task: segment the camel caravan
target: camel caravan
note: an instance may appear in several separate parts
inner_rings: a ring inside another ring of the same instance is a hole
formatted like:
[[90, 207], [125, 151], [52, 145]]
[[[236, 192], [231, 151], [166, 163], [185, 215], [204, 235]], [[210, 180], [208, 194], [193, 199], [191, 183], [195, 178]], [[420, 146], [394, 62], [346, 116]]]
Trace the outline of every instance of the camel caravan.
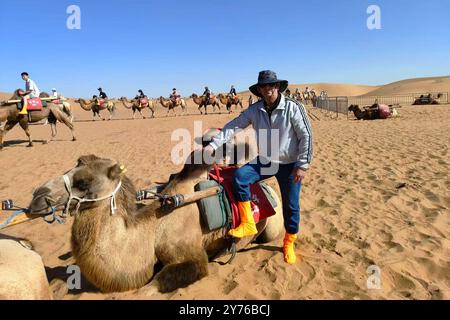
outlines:
[[[238, 164], [249, 160], [249, 146], [244, 145], [245, 159], [231, 158], [230, 162], [224, 162], [225, 157], [218, 158], [214, 164], [207, 164], [204, 160], [197, 164], [187, 160], [181, 171], [171, 175], [168, 182], [153, 189], [152, 197], [136, 198], [140, 193], [126, 174], [125, 166], [113, 160], [90, 155], [80, 157], [75, 167], [37, 188], [34, 192], [27, 216], [34, 218], [47, 216], [62, 211], [59, 217], [66, 219], [69, 215], [73, 217], [71, 236], [71, 252], [84, 277], [103, 293], [120, 292], [133, 290], [139, 295], [150, 296], [156, 293], [167, 293], [187, 286], [208, 275], [208, 262], [228, 254], [231, 247], [232, 256], [253, 242], [270, 242], [281, 237], [284, 231], [281, 201], [275, 191], [263, 182], [255, 184], [259, 208], [259, 218], [255, 219], [258, 233], [254, 236], [237, 239], [224, 236], [228, 230], [237, 224], [232, 197], [227, 193], [226, 183]], [[0, 250], [5, 251], [7, 255], [0, 255], [0, 298], [31, 299], [52, 299], [41, 259], [37, 254], [16, 240], [0, 240]], [[235, 156], [240, 145], [225, 144], [217, 154], [228, 154], [231, 146]], [[193, 151], [187, 159], [193, 160], [198, 156], [202, 159], [201, 151]], [[2, 291], [3, 288], [15, 288], [17, 291]], [[214, 135], [205, 135], [203, 140], [209, 143], [208, 138]]]

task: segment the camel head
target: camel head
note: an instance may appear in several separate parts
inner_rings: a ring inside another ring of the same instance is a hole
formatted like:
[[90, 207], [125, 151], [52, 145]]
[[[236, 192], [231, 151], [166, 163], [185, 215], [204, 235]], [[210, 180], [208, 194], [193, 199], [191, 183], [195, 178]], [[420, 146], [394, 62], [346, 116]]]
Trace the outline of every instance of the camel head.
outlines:
[[9, 99], [12, 100], [16, 100], [21, 99], [22, 95], [23, 97], [24, 91], [24, 90], [20, 88], [14, 91], [13, 96]]
[[359, 106], [357, 105], [350, 105], [348, 109], [348, 111], [352, 111], [351, 112], [359, 110]]
[[110, 159], [103, 159], [93, 155], [86, 155], [79, 158], [75, 167], [64, 174], [49, 181], [35, 190], [29, 207], [31, 213], [40, 214], [48, 214], [55, 210], [65, 209], [67, 213], [77, 214], [78, 208], [80, 212], [84, 210], [94, 208], [103, 205], [113, 205], [113, 201], [110, 201], [122, 187], [122, 180], [127, 179], [124, 182], [128, 188], [131, 183], [124, 175], [126, 171], [125, 167]]
[[192, 98], [198, 98], [198, 95], [194, 93], [189, 97]]

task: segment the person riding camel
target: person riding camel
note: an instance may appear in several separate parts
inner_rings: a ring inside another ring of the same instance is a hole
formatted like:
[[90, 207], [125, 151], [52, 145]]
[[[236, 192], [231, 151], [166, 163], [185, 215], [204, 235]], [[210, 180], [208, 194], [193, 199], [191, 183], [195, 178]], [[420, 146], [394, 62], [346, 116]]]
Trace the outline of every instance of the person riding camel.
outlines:
[[59, 97], [59, 95], [56, 89], [57, 88], [52, 88], [52, 98], [58, 99]]
[[137, 98], [141, 99], [142, 98], [147, 98], [147, 97], [143, 92], [143, 90], [139, 89], [138, 92]]
[[[251, 93], [261, 98], [259, 102], [252, 105], [237, 117], [226, 124], [220, 132], [212, 138], [212, 142], [204, 148], [204, 154], [212, 156], [219, 147], [231, 140], [240, 129], [245, 129], [251, 124], [256, 132], [259, 155], [253, 160], [236, 170], [233, 179], [234, 194], [237, 199], [241, 224], [236, 228], [230, 230], [228, 234], [235, 238], [242, 238], [258, 234], [251, 206], [252, 196], [250, 190], [250, 185], [259, 181], [275, 176], [281, 191], [284, 223], [286, 232], [283, 245], [284, 260], [289, 264], [293, 264], [297, 261], [294, 246], [299, 231], [300, 215], [299, 199], [302, 183], [313, 157], [313, 146], [311, 125], [304, 105], [294, 100], [288, 99], [282, 94], [288, 87], [288, 81], [278, 79], [275, 72], [267, 70], [259, 73], [258, 82], [249, 88]], [[271, 151], [268, 155], [268, 143], [271, 144]]]
[[104, 100], [103, 103], [108, 101], [108, 97], [101, 87], [99, 89], [98, 87], [99, 95], [96, 99], [98, 100], [96, 101], [97, 105], [103, 104], [100, 101], [100, 99]]
[[234, 85], [232, 85], [230, 90], [229, 95], [234, 102], [236, 95], [237, 97], [236, 88], [235, 90]]
[[205, 96], [205, 106], [209, 105], [211, 96], [211, 92], [209, 88], [208, 87], [207, 85], [204, 92], [203, 91], [203, 95]]
[[[142, 107], [142, 99], [146, 99], [148, 98], [147, 95], [146, 96], [141, 88], [140, 90], [139, 88], [138, 93], [135, 98], [139, 103], [139, 106]], [[144, 103], [145, 105], [145, 102]]]
[[28, 99], [36, 98], [40, 96], [40, 92], [35, 82], [29, 78], [29, 74], [26, 72], [22, 72], [21, 75], [22, 78], [25, 82], [25, 91], [20, 94], [22, 98], [22, 101], [18, 105], [20, 111], [19, 114], [24, 115], [28, 114], [27, 109], [27, 103]]
[[181, 95], [178, 93], [176, 88], [174, 88], [173, 87], [172, 92], [170, 95], [170, 99], [173, 101], [174, 105], [177, 105], [179, 102], [180, 97], [181, 99]]

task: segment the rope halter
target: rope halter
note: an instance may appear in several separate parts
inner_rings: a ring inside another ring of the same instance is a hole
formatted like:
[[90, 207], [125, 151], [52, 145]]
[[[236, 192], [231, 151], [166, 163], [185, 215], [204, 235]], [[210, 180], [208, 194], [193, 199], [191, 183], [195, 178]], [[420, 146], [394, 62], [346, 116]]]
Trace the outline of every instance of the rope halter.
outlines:
[[88, 199], [82, 198], [75, 196], [72, 192], [70, 180], [66, 173], [63, 177], [66, 189], [69, 195], [69, 198], [67, 202], [66, 206], [64, 210], [64, 215], [67, 216], [69, 211], [70, 205], [73, 199], [77, 201], [77, 203], [74, 215], [78, 213], [81, 203], [88, 202], [96, 202], [110, 198], [111, 215], [114, 215], [117, 209], [116, 202], [116, 195], [122, 185], [121, 180], [113, 192], [106, 196], [94, 199]]

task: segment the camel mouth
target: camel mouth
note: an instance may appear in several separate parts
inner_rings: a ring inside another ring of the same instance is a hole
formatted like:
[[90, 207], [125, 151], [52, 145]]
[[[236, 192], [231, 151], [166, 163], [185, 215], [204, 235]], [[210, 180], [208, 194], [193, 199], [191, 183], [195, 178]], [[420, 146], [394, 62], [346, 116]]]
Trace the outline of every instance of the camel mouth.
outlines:
[[34, 214], [43, 215], [47, 215], [53, 213], [54, 211], [63, 210], [65, 207], [65, 205], [56, 201], [49, 196], [47, 195], [42, 195], [40, 196], [34, 197], [29, 207], [30, 213]]

